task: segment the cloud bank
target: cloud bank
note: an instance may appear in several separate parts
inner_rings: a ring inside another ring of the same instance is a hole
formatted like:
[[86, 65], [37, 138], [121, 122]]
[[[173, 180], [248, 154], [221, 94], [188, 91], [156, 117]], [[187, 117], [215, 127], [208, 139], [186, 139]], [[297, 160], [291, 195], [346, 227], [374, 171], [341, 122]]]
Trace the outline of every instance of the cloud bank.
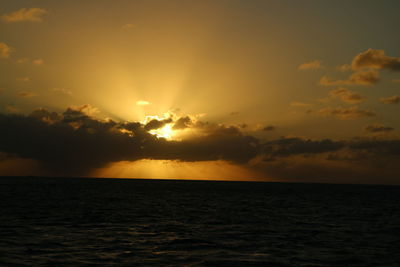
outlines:
[[[70, 108], [62, 113], [51, 112], [45, 109], [37, 109], [29, 115], [0, 114], [0, 151], [5, 158], [18, 158], [36, 162], [50, 174], [75, 176], [88, 175], [97, 168], [104, 167], [113, 162], [143, 160], [141, 159], [172, 160], [185, 162], [214, 161], [222, 160], [238, 165], [245, 166], [263, 174], [265, 179], [309, 181], [397, 183], [400, 172], [400, 140], [366, 139], [357, 139], [344, 141], [331, 139], [317, 140], [284, 137], [274, 140], [262, 140], [243, 133], [238, 127], [200, 122], [194, 122], [184, 117], [162, 121], [157, 125], [148, 126], [150, 122], [146, 124], [138, 122], [117, 122], [110, 120], [97, 120], [83, 111], [91, 109], [86, 106], [81, 108]], [[202, 133], [178, 141], [159, 138], [149, 133], [149, 129], [160, 127], [164, 123], [171, 123], [178, 128], [189, 127]], [[389, 127], [374, 125], [366, 128], [371, 132], [384, 132], [393, 131]], [[338, 116], [363, 116], [361, 115], [348, 115], [348, 112], [343, 112]]]

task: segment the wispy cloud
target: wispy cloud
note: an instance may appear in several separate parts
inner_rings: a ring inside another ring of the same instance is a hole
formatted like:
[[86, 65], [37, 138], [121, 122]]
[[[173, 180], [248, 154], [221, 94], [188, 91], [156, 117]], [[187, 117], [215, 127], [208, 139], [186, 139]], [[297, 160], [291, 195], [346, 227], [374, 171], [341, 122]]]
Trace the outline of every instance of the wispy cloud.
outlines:
[[48, 13], [45, 9], [41, 8], [23, 8], [8, 14], [6, 14], [1, 17], [3, 21], [10, 23], [17, 22], [23, 22], [27, 21], [32, 22], [40, 22], [43, 20], [43, 16], [47, 14]]
[[320, 109], [320, 110], [316, 111], [317, 114], [325, 116], [331, 116], [344, 120], [356, 119], [366, 117], [372, 117], [376, 115], [374, 111], [360, 109], [356, 106], [352, 107], [338, 107], [334, 108], [330, 107]]
[[395, 129], [394, 128], [385, 126], [381, 124], [377, 123], [375, 124], [367, 125], [364, 130], [369, 133], [378, 134], [386, 133], [391, 132]]
[[400, 102], [400, 97], [399, 95], [395, 95], [393, 96], [380, 98], [380, 101], [387, 104], [396, 104]]
[[35, 59], [31, 60], [30, 58], [26, 57], [22, 58], [21, 58], [16, 61], [19, 64], [32, 63], [34, 65], [40, 66], [44, 64], [44, 60], [40, 58]]
[[72, 92], [70, 90], [63, 88], [54, 88], [50, 90], [57, 93], [59, 93], [68, 95], [72, 95]]
[[40, 66], [44, 64], [44, 60], [39, 58], [40, 59], [36, 59], [31, 62], [35, 65], [36, 65]]
[[29, 98], [37, 96], [37, 94], [33, 92], [29, 91], [21, 91], [17, 93], [17, 96], [23, 98]]
[[344, 72], [351, 71], [352, 69], [351, 65], [349, 64], [342, 64], [344, 65], [337, 66], [336, 69], [342, 72]]
[[4, 108], [6, 112], [14, 114], [15, 113], [19, 113], [20, 111], [18, 108], [13, 105], [6, 105]]
[[297, 107], [309, 107], [313, 105], [309, 103], [308, 103], [293, 101], [295, 102], [291, 102], [290, 105], [290, 106]]
[[144, 100], [138, 100], [136, 103], [136, 105], [141, 106], [146, 106], [152, 104], [148, 101]]
[[17, 81], [24, 82], [28, 82], [32, 79], [31, 78], [27, 76], [25, 77], [20, 77], [16, 79]]
[[122, 25], [122, 27], [121, 28], [125, 30], [128, 30], [136, 27], [136, 25], [129, 23]]
[[0, 43], [0, 58], [9, 58], [10, 55], [12, 51], [12, 48], [5, 43], [1, 42]]
[[345, 88], [341, 87], [336, 89], [330, 91], [329, 93], [331, 97], [335, 97], [338, 98], [344, 102], [354, 104], [365, 102], [366, 98], [357, 93], [351, 91]]
[[327, 86], [348, 85], [371, 85], [376, 84], [379, 80], [379, 72], [378, 72], [374, 70], [369, 70], [367, 71], [362, 71], [356, 72], [350, 75], [347, 79], [343, 80], [333, 80], [327, 76], [322, 76], [319, 82], [322, 85]]
[[314, 60], [316, 61], [307, 62], [300, 65], [298, 67], [299, 70], [311, 70], [322, 69], [325, 67], [321, 64], [323, 63], [319, 60]]

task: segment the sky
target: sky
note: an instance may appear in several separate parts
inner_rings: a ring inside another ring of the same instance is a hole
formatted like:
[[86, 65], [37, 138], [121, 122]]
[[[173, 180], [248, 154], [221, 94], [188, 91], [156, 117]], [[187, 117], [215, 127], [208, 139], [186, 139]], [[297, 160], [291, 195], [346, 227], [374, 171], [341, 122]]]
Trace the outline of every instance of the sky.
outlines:
[[3, 0], [0, 6], [0, 163], [0, 175], [86, 176], [91, 177], [192, 179], [305, 182], [400, 184], [400, 34], [399, 2], [394, 0], [371, 1], [265, 0], [162, 1], [106, 0], [69, 1], [63, 0]]

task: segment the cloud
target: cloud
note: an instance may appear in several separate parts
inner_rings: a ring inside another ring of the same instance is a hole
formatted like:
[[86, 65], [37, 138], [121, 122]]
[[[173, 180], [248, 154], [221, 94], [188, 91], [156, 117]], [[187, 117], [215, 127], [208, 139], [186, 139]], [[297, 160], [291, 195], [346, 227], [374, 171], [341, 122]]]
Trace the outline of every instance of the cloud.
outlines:
[[322, 140], [311, 140], [299, 138], [283, 138], [277, 140], [271, 141], [264, 144], [265, 150], [252, 161], [254, 169], [256, 169], [279, 181], [296, 181], [319, 182], [350, 183], [378, 183], [399, 184], [400, 165], [400, 140], [396, 139], [392, 140], [360, 139], [341, 141], [328, 139]]
[[23, 22], [27, 21], [34, 22], [40, 22], [43, 20], [43, 16], [47, 14], [47, 10], [40, 8], [23, 8], [16, 11], [2, 16], [2, 20], [9, 23], [18, 22]]
[[267, 126], [266, 126], [261, 130], [266, 131], [274, 131], [275, 130], [275, 126], [269, 125]]
[[320, 81], [319, 82], [320, 84], [326, 86], [347, 85], [371, 85], [376, 84], [379, 80], [379, 72], [378, 72], [374, 70], [369, 70], [367, 71], [362, 71], [356, 72], [352, 74], [345, 80], [333, 80], [326, 76], [321, 77]]
[[188, 128], [193, 123], [192, 119], [188, 116], [186, 116], [178, 119], [174, 124], [173, 129], [175, 130]]
[[30, 59], [28, 58], [21, 58], [16, 61], [18, 64], [21, 64], [29, 62]]
[[301, 102], [300, 102], [294, 101], [296, 102], [292, 102], [291, 101], [290, 106], [297, 107], [308, 107], [312, 105], [312, 104]]
[[340, 99], [344, 102], [354, 104], [361, 103], [365, 101], [365, 97], [362, 96], [345, 88], [341, 87], [330, 91], [329, 93], [331, 97], [336, 97]]
[[32, 79], [29, 77], [19, 77], [21, 78], [17, 78], [16, 80], [22, 82], [28, 82]]
[[283, 138], [267, 142], [263, 146], [263, 150], [262, 154], [269, 160], [279, 157], [286, 157], [291, 155], [306, 154], [315, 154], [327, 152], [336, 151], [344, 147], [344, 143], [339, 141], [333, 141], [329, 139], [319, 140], [314, 140], [298, 138]]
[[13, 105], [6, 105], [4, 108], [7, 113], [19, 113], [20, 111], [18, 108]]
[[337, 70], [342, 71], [340, 72], [345, 72], [353, 70], [352, 69], [352, 68], [350, 64], [342, 64], [344, 65], [337, 66]]
[[369, 49], [354, 57], [351, 64], [353, 70], [358, 70], [366, 68], [383, 69], [388, 69], [394, 71], [400, 71], [400, 58], [386, 56], [384, 50], [373, 49]]
[[304, 63], [298, 66], [298, 70], [311, 70], [322, 69], [325, 67], [321, 64], [323, 63], [319, 60], [315, 60], [310, 62]]
[[161, 128], [167, 124], [170, 123], [172, 123], [172, 119], [170, 118], [162, 120], [160, 120], [154, 119], [149, 121], [144, 127], [145, 130], [148, 131], [149, 131]]
[[100, 113], [99, 109], [89, 104], [83, 104], [85, 105], [77, 106], [73, 106], [67, 109], [66, 112], [67, 114], [68, 112], [72, 114], [75, 113], [79, 113], [83, 114], [87, 116], [94, 116]]
[[136, 103], [136, 105], [141, 106], [146, 106], [152, 104], [150, 102], [143, 100], [138, 100]]
[[29, 98], [37, 96], [37, 94], [33, 92], [29, 91], [21, 91], [17, 93], [17, 96], [23, 98]]
[[129, 23], [128, 24], [124, 24], [122, 27], [122, 29], [127, 30], [137, 27], [133, 24]]
[[399, 95], [396, 95], [392, 96], [384, 98], [380, 98], [380, 101], [387, 104], [396, 104], [400, 102], [400, 97]]
[[40, 66], [44, 64], [44, 60], [39, 58], [40, 59], [36, 59], [31, 62], [35, 65], [36, 65]]
[[32, 60], [30, 58], [24, 57], [26, 58], [21, 58], [16, 61], [19, 64], [32, 63], [34, 65], [40, 66], [44, 64], [44, 60], [40, 58]]
[[[398, 179], [400, 171], [400, 140], [357, 139], [344, 141], [328, 139], [316, 140], [300, 138], [280, 138], [275, 140], [263, 141], [243, 133], [236, 127], [197, 121], [189, 126], [203, 132], [201, 135], [191, 136], [182, 140], [167, 140], [150, 134], [145, 124], [138, 122], [120, 122], [96, 119], [82, 112], [90, 105], [85, 105], [78, 108], [69, 108], [62, 113], [52, 112], [45, 109], [37, 109], [29, 115], [0, 114], [0, 151], [6, 160], [10, 158], [33, 161], [48, 174], [77, 176], [88, 175], [96, 169], [107, 166], [112, 162], [135, 161], [146, 159], [169, 160], [186, 162], [209, 161], [225, 161], [252, 169], [271, 179], [279, 180], [306, 181], [400, 183]], [[374, 131], [390, 131], [383, 126], [375, 125]]]
[[72, 92], [70, 90], [63, 88], [54, 88], [50, 90], [57, 93], [59, 93], [68, 95], [72, 95]]
[[[243, 135], [237, 128], [221, 126], [208, 127], [208, 124], [203, 124], [208, 134], [179, 141], [169, 141], [163, 138], [159, 138], [148, 132], [155, 127], [151, 121], [145, 125], [138, 122], [115, 122], [111, 120], [103, 121], [95, 119], [81, 111], [85, 109], [69, 108], [61, 114], [41, 109], [34, 111], [30, 116], [0, 114], [0, 151], [10, 154], [17, 155], [22, 158], [28, 158], [37, 160], [43, 163], [48, 170], [67, 175], [84, 175], [95, 168], [102, 167], [109, 163], [126, 160], [133, 161], [141, 159], [163, 159], [187, 161], [223, 160], [245, 163], [257, 154], [257, 140], [252, 137]], [[167, 119], [164, 123], [168, 123], [171, 119]]]
[[386, 133], [390, 132], [394, 130], [394, 128], [385, 126], [381, 124], [370, 124], [372, 125], [368, 125], [365, 127], [365, 131], [369, 133]]
[[2, 42], [0, 42], [0, 58], [9, 58], [10, 55], [12, 51], [12, 48], [6, 44]]
[[372, 117], [376, 115], [375, 112], [368, 110], [362, 110], [355, 106], [351, 107], [347, 107], [349, 108], [343, 107], [332, 108], [330, 107], [324, 108], [317, 111], [316, 112], [317, 114], [325, 116], [333, 116], [339, 119], [346, 120], [361, 118], [366, 117]]

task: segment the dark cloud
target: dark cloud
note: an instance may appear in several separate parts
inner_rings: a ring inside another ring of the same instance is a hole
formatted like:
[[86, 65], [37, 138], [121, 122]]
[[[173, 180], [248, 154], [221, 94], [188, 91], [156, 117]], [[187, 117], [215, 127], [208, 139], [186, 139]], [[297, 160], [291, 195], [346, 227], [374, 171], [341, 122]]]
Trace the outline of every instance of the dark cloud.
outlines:
[[101, 167], [111, 162], [127, 160], [132, 161], [140, 159], [166, 159], [186, 161], [216, 160], [221, 159], [229, 161], [245, 163], [256, 155], [258, 150], [257, 142], [255, 138], [243, 135], [237, 128], [221, 126], [210, 127], [208, 123], [197, 123], [196, 127], [203, 127], [206, 135], [182, 141], [170, 141], [154, 136], [148, 132], [168, 123], [172, 123], [172, 118], [160, 121], [151, 121], [145, 125], [138, 122], [127, 122], [101, 121], [87, 115], [80, 110], [69, 108], [64, 113], [60, 114], [41, 109], [34, 111], [30, 116], [0, 114], [0, 151], [10, 154], [15, 154], [22, 158], [36, 159], [44, 164], [50, 170], [68, 175], [83, 175], [95, 168]]
[[188, 127], [193, 123], [190, 117], [188, 116], [184, 116], [186, 117], [182, 117], [177, 120], [174, 124], [173, 129], [184, 129]]
[[400, 71], [400, 58], [386, 56], [384, 50], [373, 49], [369, 49], [354, 57], [351, 65], [353, 70], [357, 70], [365, 68], [386, 69], [396, 71]]
[[275, 130], [275, 126], [269, 125], [267, 127], [266, 125], [263, 129], [263, 131], [271, 131]]
[[328, 139], [324, 140], [307, 140], [300, 138], [285, 138], [268, 142], [264, 144], [263, 154], [258, 156], [253, 162], [253, 167], [259, 171], [265, 173], [270, 177], [282, 181], [330, 182], [337, 183], [376, 183], [399, 184], [400, 165], [400, 140], [357, 139], [348, 141], [336, 141]]
[[172, 123], [172, 119], [170, 118], [168, 119], [160, 120], [154, 119], [150, 121], [144, 126], [145, 130], [149, 131], [152, 130], [158, 129], [163, 127], [164, 126], [169, 123]]
[[369, 70], [367, 71], [359, 71], [352, 74], [345, 80], [333, 80], [326, 76], [323, 76], [320, 80], [320, 84], [326, 86], [347, 85], [371, 85], [376, 84], [379, 80], [379, 72], [378, 72], [374, 70]]
[[394, 128], [385, 126], [381, 124], [371, 124], [373, 125], [368, 125], [365, 127], [365, 131], [371, 133], [386, 133], [390, 132], [394, 130]]
[[208, 133], [204, 136], [196, 137], [180, 141], [174, 141], [160, 140], [156, 143], [153, 143], [154, 147], [149, 149], [150, 153], [149, 158], [154, 159], [164, 159], [188, 161], [221, 160], [225, 160], [238, 163], [245, 163], [247, 162], [257, 155], [260, 149], [259, 141], [255, 137], [243, 135], [238, 128], [234, 127], [219, 126], [212, 129], [208, 129]]
[[[323, 181], [336, 175], [337, 180], [348, 176], [344, 182], [354, 179], [362, 179], [362, 175], [381, 174], [379, 178], [381, 182], [395, 183], [394, 177], [400, 173], [400, 140], [357, 139], [344, 141], [328, 139], [318, 140], [299, 138], [282, 138], [275, 140], [263, 141], [245, 134], [238, 127], [221, 125], [198, 121], [189, 126], [200, 133], [179, 141], [159, 138], [149, 133], [145, 125], [139, 122], [117, 122], [110, 120], [98, 120], [84, 113], [80, 110], [70, 108], [61, 114], [42, 109], [38, 109], [28, 116], [0, 114], [0, 162], [8, 161], [8, 165], [29, 164], [27, 170], [31, 170], [37, 162], [46, 173], [61, 175], [89, 175], [93, 170], [114, 162], [147, 159], [174, 160], [187, 162], [221, 160], [246, 166], [262, 173], [267, 177], [285, 180], [316, 181]], [[383, 126], [369, 129], [375, 131], [391, 131]], [[187, 118], [181, 120], [188, 122]]]
[[320, 140], [307, 140], [299, 138], [282, 138], [277, 140], [266, 142], [263, 146], [263, 153], [270, 159], [277, 157], [286, 157], [291, 155], [304, 154], [315, 154], [339, 150], [345, 145], [342, 142], [329, 140], [330, 139]]

